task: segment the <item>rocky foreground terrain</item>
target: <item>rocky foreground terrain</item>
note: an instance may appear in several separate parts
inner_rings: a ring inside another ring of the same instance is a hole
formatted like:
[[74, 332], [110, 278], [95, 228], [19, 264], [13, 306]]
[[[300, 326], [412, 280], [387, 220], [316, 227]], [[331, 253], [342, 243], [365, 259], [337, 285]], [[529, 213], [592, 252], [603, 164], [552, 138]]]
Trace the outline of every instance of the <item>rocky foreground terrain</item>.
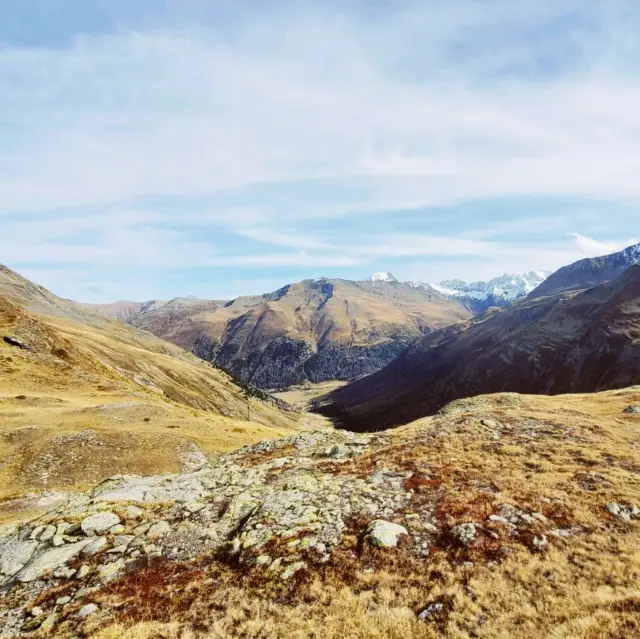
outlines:
[[541, 397], [498, 395], [454, 402], [435, 416], [383, 434], [354, 434], [326, 428], [262, 442], [219, 457], [190, 473], [150, 477], [116, 476], [33, 521], [3, 528], [0, 534], [0, 636], [111, 637], [565, 637], [580, 638], [638, 636], [640, 629], [638, 582], [640, 575], [640, 388], [589, 396]]

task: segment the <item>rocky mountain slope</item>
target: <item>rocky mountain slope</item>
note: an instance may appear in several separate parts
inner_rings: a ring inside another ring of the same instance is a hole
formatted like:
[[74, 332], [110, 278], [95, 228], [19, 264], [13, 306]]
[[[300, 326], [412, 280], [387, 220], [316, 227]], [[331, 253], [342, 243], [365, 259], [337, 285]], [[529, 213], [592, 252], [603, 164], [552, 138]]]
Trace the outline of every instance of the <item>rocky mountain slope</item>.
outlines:
[[329, 429], [256, 444], [216, 459], [189, 473], [152, 477], [115, 477], [27, 523], [5, 528], [0, 533], [0, 637], [31, 636], [116, 638], [183, 637], [361, 638], [556, 637], [583, 639], [639, 635], [637, 578], [640, 571], [639, 419], [640, 389], [598, 395], [554, 398], [499, 395], [456, 402], [439, 415], [387, 433], [358, 435]]
[[184, 299], [173, 301], [159, 308], [144, 310], [128, 318], [129, 323], [149, 331], [225, 368], [235, 376], [260, 388], [279, 388], [307, 381], [318, 382], [335, 379], [349, 380], [374, 372], [390, 361], [416, 338], [449, 324], [469, 318], [472, 313], [457, 301], [430, 290], [420, 290], [398, 282], [387, 273], [370, 281], [358, 282], [336, 279], [305, 280], [265, 295], [239, 298], [230, 302]]
[[420, 339], [386, 367], [368, 378], [349, 384], [316, 401], [316, 408], [346, 428], [359, 431], [373, 431], [401, 424], [435, 412], [452, 400], [486, 393], [507, 391], [551, 394], [605, 390], [640, 383], [640, 265], [633, 265], [614, 280], [587, 290], [553, 297], [531, 299], [470, 321], [445, 328]]
[[460, 280], [448, 280], [435, 284], [428, 285], [441, 293], [461, 300], [477, 313], [481, 313], [491, 307], [500, 307], [505, 306], [527, 296], [549, 277], [551, 273], [547, 271], [532, 271], [527, 273], [513, 274], [505, 274], [485, 282], [481, 281], [470, 283]]
[[532, 298], [557, 294], [563, 292], [584, 289], [614, 279], [620, 275], [632, 265], [640, 261], [640, 244], [628, 247], [622, 251], [605, 256], [585, 259], [562, 268], [555, 272], [530, 294]]
[[271, 436], [281, 435], [297, 425], [298, 415], [282, 411], [274, 400], [250, 387], [240, 388], [228, 375], [183, 350], [142, 330], [92, 314], [36, 285], [3, 267], [0, 271], [0, 521], [20, 509], [40, 505], [28, 495], [42, 486], [41, 472], [49, 472], [49, 487], [62, 493], [87, 486], [115, 472], [175, 472], [206, 460], [207, 455]]

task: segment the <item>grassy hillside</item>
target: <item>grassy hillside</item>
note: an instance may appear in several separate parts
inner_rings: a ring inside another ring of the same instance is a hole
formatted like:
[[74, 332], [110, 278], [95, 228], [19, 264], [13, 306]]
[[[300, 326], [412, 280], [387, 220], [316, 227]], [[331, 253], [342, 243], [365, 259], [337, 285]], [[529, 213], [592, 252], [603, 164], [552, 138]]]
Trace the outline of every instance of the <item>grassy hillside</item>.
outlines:
[[[48, 504], [39, 497], [42, 471], [48, 471], [51, 491], [79, 490], [115, 473], [139, 473], [174, 472], [203, 462], [208, 456], [266, 438], [278, 436], [297, 426], [299, 415], [284, 411], [237, 386], [227, 374], [144, 331], [84, 312], [7, 270], [0, 274], [0, 465], [0, 519], [13, 517], [16, 511]], [[38, 314], [27, 311], [25, 306], [38, 310]]]

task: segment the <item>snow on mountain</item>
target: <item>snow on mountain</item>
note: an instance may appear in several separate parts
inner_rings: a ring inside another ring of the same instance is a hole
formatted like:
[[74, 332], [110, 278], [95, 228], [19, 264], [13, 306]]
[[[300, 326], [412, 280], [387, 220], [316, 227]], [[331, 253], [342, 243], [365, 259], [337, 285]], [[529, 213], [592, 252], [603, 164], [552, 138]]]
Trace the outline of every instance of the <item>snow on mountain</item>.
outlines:
[[[546, 271], [537, 270], [525, 273], [515, 274], [505, 274], [486, 282], [480, 281], [470, 283], [459, 279], [446, 280], [437, 283], [417, 281], [407, 282], [410, 287], [430, 292], [435, 292], [471, 303], [475, 311], [480, 311], [492, 306], [503, 306], [518, 299], [525, 297], [547, 279], [551, 273]], [[374, 273], [370, 279], [374, 282], [397, 282], [398, 280], [389, 272]], [[640, 249], [637, 257], [640, 258]]]
[[622, 259], [626, 261], [630, 265], [640, 261], [640, 244], [635, 244], [627, 248], [620, 252]]
[[370, 281], [375, 282], [399, 282], [390, 272], [378, 272], [371, 275]]
[[486, 282], [481, 281], [469, 283], [458, 279], [447, 280], [437, 283], [412, 282], [411, 285], [415, 288], [430, 288], [444, 295], [454, 297], [472, 302], [476, 310], [480, 311], [492, 306], [502, 306], [526, 296], [548, 277], [551, 273], [544, 271], [532, 271], [527, 273], [515, 274], [505, 274]]
[[592, 287], [607, 281], [615, 279], [636, 263], [640, 263], [640, 244], [635, 244], [618, 252], [607, 255], [584, 259], [564, 267], [557, 271], [540, 285], [533, 293], [535, 297], [552, 295], [573, 290], [578, 290]]
[[489, 301], [495, 304], [504, 304], [526, 296], [548, 277], [551, 273], [544, 271], [532, 271], [527, 273], [515, 274], [505, 274], [486, 282], [481, 281], [470, 283], [460, 280], [447, 280], [431, 286], [441, 293], [457, 297], [462, 297], [484, 302]]

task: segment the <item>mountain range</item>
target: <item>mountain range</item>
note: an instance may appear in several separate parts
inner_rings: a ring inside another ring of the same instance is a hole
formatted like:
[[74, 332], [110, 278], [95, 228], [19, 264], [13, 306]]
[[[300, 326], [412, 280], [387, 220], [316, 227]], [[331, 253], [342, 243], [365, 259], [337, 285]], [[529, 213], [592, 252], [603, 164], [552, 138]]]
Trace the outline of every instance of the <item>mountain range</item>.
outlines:
[[[379, 317], [396, 330], [418, 324], [421, 313], [467, 312], [467, 319], [426, 332], [382, 369], [318, 400], [314, 407], [332, 418], [334, 427], [318, 414], [297, 412], [182, 349], [130, 324], [114, 321], [58, 297], [3, 267], [0, 277], [0, 637], [177, 637], [203, 631], [207, 636], [340, 637], [617, 637], [638, 635], [637, 592], [640, 497], [637, 480], [640, 387], [622, 388], [640, 382], [640, 265], [617, 254], [588, 267], [568, 268], [550, 295], [535, 289], [528, 297], [473, 317], [460, 300], [382, 276], [368, 282], [319, 279], [292, 285], [268, 295], [223, 302], [181, 298], [134, 313], [163, 319], [166, 332], [220, 312], [246, 341], [314, 327], [327, 342], [347, 326], [350, 337], [382, 330]], [[342, 311], [351, 321], [336, 323]]]
[[434, 332], [418, 340], [385, 368], [363, 380], [359, 380], [318, 400], [315, 408], [346, 428], [360, 431], [379, 430], [433, 414], [451, 401], [480, 394], [503, 392], [554, 394], [606, 390], [640, 383], [640, 267], [637, 263], [640, 253], [640, 244], [609, 256], [579, 262], [560, 270], [531, 292], [527, 299], [510, 306]]
[[188, 299], [179, 299], [149, 310], [143, 310], [127, 318], [129, 323], [175, 343], [209, 361], [214, 362], [237, 377], [260, 388], [279, 388], [308, 381], [317, 382], [334, 379], [348, 380], [372, 373], [390, 361], [415, 339], [441, 327], [470, 318], [472, 313], [458, 301], [431, 290], [420, 290], [399, 282], [378, 280], [361, 282], [321, 278], [294, 283], [266, 295], [241, 297], [229, 302]]
[[547, 275], [542, 272], [502, 276], [491, 281], [469, 284], [457, 280], [438, 284], [398, 281], [390, 272], [378, 272], [365, 281], [321, 278], [294, 283], [268, 294], [242, 297], [229, 301], [205, 300], [189, 297], [139, 303], [124, 301], [103, 305], [83, 305], [86, 309], [122, 320], [172, 342], [227, 370], [239, 379], [263, 389], [280, 388], [309, 381], [352, 380], [375, 372], [391, 361], [414, 340], [444, 326], [468, 319], [492, 306], [503, 306], [530, 293]]
[[531, 271], [526, 273], [516, 274], [505, 274], [485, 282], [479, 281], [471, 283], [461, 280], [446, 280], [436, 284], [432, 283], [428, 285], [441, 293], [459, 299], [477, 313], [482, 312], [491, 307], [501, 307], [527, 296], [545, 281], [552, 274], [547, 271]]

